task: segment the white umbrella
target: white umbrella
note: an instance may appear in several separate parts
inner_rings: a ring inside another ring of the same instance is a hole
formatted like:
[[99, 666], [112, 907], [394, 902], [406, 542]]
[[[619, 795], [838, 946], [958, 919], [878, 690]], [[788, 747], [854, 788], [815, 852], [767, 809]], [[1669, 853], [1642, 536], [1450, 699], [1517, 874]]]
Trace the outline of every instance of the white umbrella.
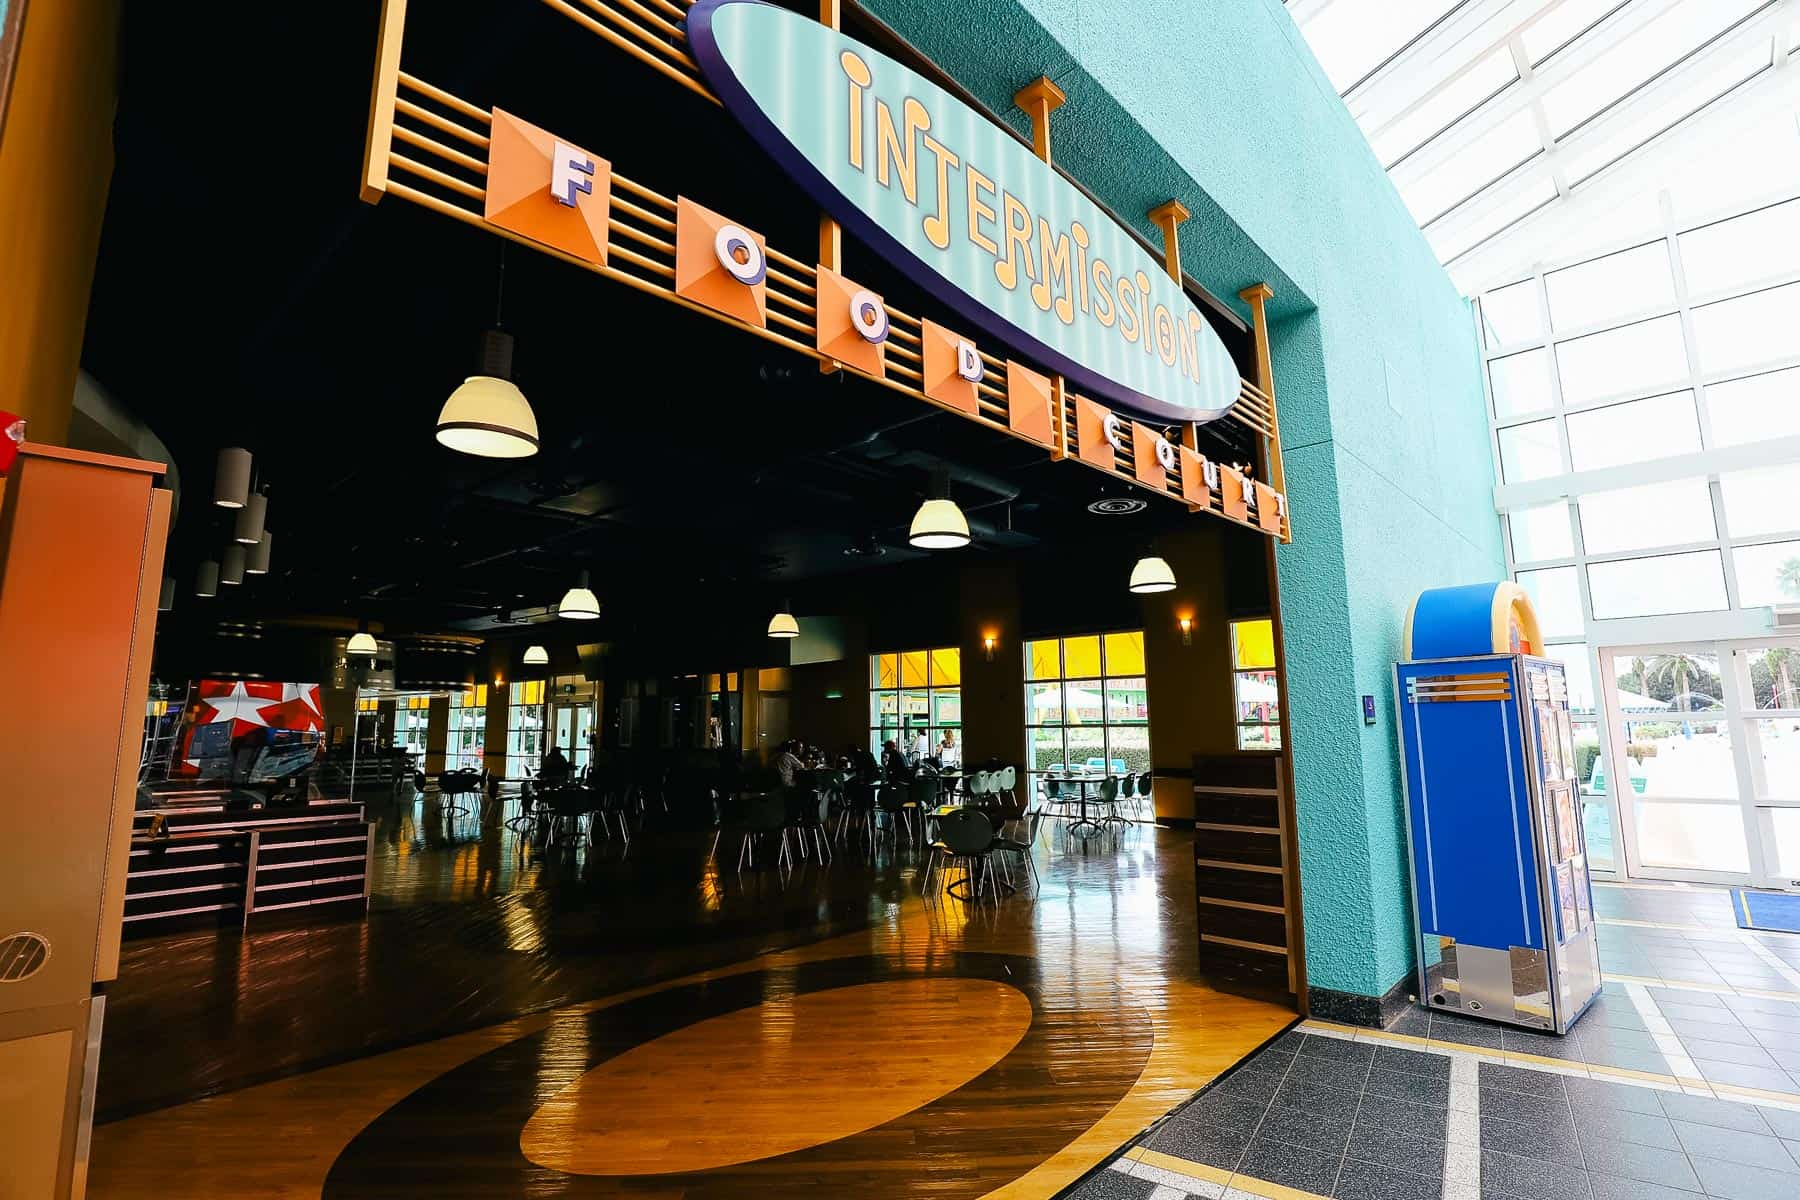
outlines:
[[1655, 711], [1666, 711], [1669, 707], [1668, 703], [1631, 691], [1621, 688], [1616, 691], [1621, 710], [1642, 712]]

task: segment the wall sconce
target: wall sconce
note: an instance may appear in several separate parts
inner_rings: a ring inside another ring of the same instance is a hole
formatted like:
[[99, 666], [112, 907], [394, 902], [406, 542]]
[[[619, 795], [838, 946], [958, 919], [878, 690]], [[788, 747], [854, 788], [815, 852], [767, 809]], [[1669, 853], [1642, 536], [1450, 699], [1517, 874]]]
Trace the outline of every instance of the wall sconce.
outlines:
[[997, 639], [996, 635], [992, 633], [984, 633], [983, 638], [984, 657], [987, 662], [993, 662]]
[[1181, 633], [1181, 638], [1183, 646], [1191, 646], [1192, 638], [1193, 618], [1191, 614], [1181, 614], [1178, 618], [1178, 623]]

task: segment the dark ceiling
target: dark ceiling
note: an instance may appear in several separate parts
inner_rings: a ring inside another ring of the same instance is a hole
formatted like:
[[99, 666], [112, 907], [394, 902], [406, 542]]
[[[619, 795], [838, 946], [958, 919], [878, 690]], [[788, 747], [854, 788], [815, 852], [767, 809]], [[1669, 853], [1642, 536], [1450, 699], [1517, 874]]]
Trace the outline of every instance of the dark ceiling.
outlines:
[[[445, 397], [473, 367], [479, 333], [493, 319], [503, 241], [392, 197], [373, 207], [357, 198], [379, 3], [362, 0], [329, 6], [239, 5], [225, 22], [207, 5], [127, 5], [116, 156], [83, 367], [171, 447], [186, 487], [168, 561], [180, 595], [172, 626], [321, 614], [372, 619], [396, 631], [490, 630], [543, 611], [585, 567], [611, 616], [736, 604], [752, 610], [818, 576], [906, 560], [905, 528], [935, 469], [948, 468], [978, 536], [969, 556], [1147, 539], [1156, 529], [1195, 519], [1171, 502], [1130, 517], [1094, 517], [1086, 504], [1125, 485], [858, 379], [820, 375], [816, 362], [517, 246], [505, 247], [503, 325], [517, 336], [515, 376], [537, 413], [544, 451], [518, 463], [470, 458], [435, 445], [432, 424]], [[497, 104], [596, 149], [631, 177], [729, 213], [791, 252], [806, 253], [815, 239], [816, 211], [721, 111], [653, 74], [541, 3], [414, 3], [404, 67], [481, 105]], [[228, 513], [209, 504], [215, 452], [227, 444], [251, 447], [269, 494], [274, 572], [208, 602], [192, 597], [195, 566], [225, 544]], [[909, 312], [938, 308], [852, 243], [845, 268]], [[1241, 353], [1241, 333], [1220, 329]]]

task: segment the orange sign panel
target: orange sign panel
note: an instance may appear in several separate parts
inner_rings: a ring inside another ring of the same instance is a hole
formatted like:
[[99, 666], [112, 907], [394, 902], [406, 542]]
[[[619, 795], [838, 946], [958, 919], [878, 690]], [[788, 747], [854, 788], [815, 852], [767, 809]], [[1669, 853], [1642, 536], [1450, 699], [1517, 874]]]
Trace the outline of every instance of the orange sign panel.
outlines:
[[1229, 517], [1240, 520], [1247, 519], [1249, 482], [1243, 474], [1230, 467], [1221, 465], [1219, 471], [1221, 482], [1222, 511]]
[[1114, 470], [1116, 459], [1115, 447], [1108, 436], [1112, 415], [1108, 408], [1085, 397], [1076, 397], [1076, 422], [1079, 457], [1084, 461], [1107, 470]]
[[676, 198], [676, 252], [675, 291], [680, 296], [757, 327], [767, 327], [766, 276], [766, 245], [763, 237], [686, 198]]
[[1279, 534], [1282, 528], [1281, 509], [1277, 494], [1273, 489], [1260, 482], [1252, 482], [1256, 503], [1258, 525], [1263, 531]]
[[1195, 451], [1182, 445], [1178, 450], [1180, 469], [1180, 481], [1182, 498], [1188, 503], [1198, 508], [1210, 507], [1211, 491], [1206, 478], [1206, 460]]
[[1169, 453], [1164, 447], [1169, 445], [1158, 432], [1138, 422], [1132, 422], [1133, 453], [1133, 472], [1136, 479], [1147, 486], [1160, 490], [1166, 487], [1167, 470], [1160, 455]]
[[889, 330], [889, 321], [882, 298], [873, 292], [820, 265], [816, 270], [816, 344], [819, 351], [840, 363], [879, 378], [885, 378], [885, 346]]
[[1008, 425], [1013, 432], [1047, 446], [1056, 445], [1052, 419], [1052, 383], [1048, 377], [1009, 359], [1007, 363]]
[[610, 199], [610, 163], [498, 108], [493, 110], [483, 216], [489, 223], [590, 263], [606, 264]]
[[979, 409], [977, 384], [985, 375], [985, 367], [973, 342], [930, 320], [922, 320], [923, 374], [923, 390], [928, 397], [950, 405], [973, 416]]

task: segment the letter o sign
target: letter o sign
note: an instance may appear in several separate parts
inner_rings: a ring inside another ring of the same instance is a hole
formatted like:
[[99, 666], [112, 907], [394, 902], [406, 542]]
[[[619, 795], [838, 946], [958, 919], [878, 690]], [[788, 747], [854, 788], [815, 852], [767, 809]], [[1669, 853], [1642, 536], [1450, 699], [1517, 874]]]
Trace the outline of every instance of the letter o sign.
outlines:
[[872, 344], [879, 344], [886, 341], [889, 333], [889, 318], [879, 296], [867, 289], [861, 289], [852, 296], [849, 307], [852, 325], [863, 339]]
[[766, 257], [752, 236], [739, 226], [727, 224], [719, 229], [714, 240], [715, 257], [723, 269], [739, 282], [747, 286], [754, 286], [763, 282], [767, 274]]

